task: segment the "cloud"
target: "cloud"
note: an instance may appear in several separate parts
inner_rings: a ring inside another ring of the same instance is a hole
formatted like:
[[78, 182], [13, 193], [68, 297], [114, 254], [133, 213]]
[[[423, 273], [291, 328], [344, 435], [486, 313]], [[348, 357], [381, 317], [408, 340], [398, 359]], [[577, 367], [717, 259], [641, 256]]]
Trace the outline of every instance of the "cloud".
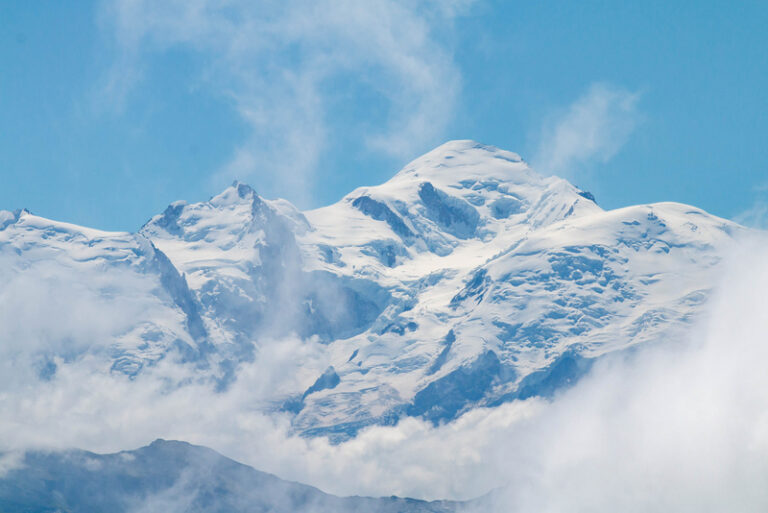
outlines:
[[764, 230], [768, 229], [768, 183], [764, 183], [753, 188], [755, 195], [752, 205], [747, 209], [739, 213], [734, 217], [734, 221], [749, 227]]
[[12, 451], [0, 454], [0, 479], [4, 478], [7, 474], [7, 473], [24, 465], [23, 461], [24, 453], [23, 451], [10, 450]]
[[603, 366], [588, 379], [557, 400], [528, 431], [517, 433], [527, 441], [528, 453], [516, 461], [528, 469], [520, 474], [537, 476], [532, 486], [523, 486], [521, 479], [510, 491], [506, 506], [513, 511], [762, 511], [768, 506], [768, 494], [762, 484], [768, 477], [768, 397], [764, 394], [768, 379], [761, 366], [768, 354], [768, 320], [766, 316], [768, 271], [764, 256], [768, 251], [768, 244], [764, 238], [742, 244], [731, 256], [718, 292], [710, 302], [708, 316], [694, 329], [689, 340], [668, 340], [664, 345], [646, 348], [633, 356]]
[[226, 180], [258, 178], [259, 185], [303, 203], [327, 149], [353, 143], [388, 156], [408, 157], [440, 139], [452, 115], [461, 87], [461, 77], [449, 49], [438, 41], [436, 34], [450, 26], [452, 20], [467, 10], [471, 2], [464, 0], [450, 2], [383, 0], [365, 2], [292, 0], [287, 2], [234, 0], [230, 2], [203, 0], [154, 2], [146, 0], [116, 0], [105, 2], [100, 19], [117, 43], [118, 56], [101, 89], [111, 103], [124, 104], [132, 89], [139, 85], [149, 59], [170, 49], [183, 49], [197, 55], [204, 63], [200, 81], [216, 94], [228, 99], [250, 128], [250, 136], [237, 147], [230, 161], [222, 166], [217, 176]]
[[[23, 256], [7, 250], [0, 255], [0, 322], [3, 328], [0, 332], [0, 390], [53, 373], [57, 366], [56, 360], [68, 360], [88, 350], [110, 355], [125, 335], [146, 325], [156, 324], [158, 342], [167, 337], [177, 337], [161, 332], [163, 326], [183, 323], [181, 316], [166, 307], [152, 294], [157, 282], [129, 268], [116, 266], [111, 272], [101, 272], [98, 262], [91, 265], [72, 262], [83, 254], [75, 252], [75, 258], [64, 255], [55, 248], [35, 248], [31, 242]], [[119, 240], [111, 249], [119, 255], [121, 250]], [[84, 266], [93, 272], [83, 272]], [[111, 348], [107, 342], [115, 344]]]
[[[222, 392], [196, 368], [167, 356], [132, 378], [109, 370], [111, 356], [106, 345], [138, 319], [154, 315], [170, 321], [162, 303], [142, 303], [153, 284], [115, 266], [110, 273], [79, 274], [64, 253], [29, 246], [23, 258], [10, 251], [0, 261], [0, 402], [0, 454], [0, 474], [22, 461], [14, 451], [30, 447], [76, 447], [99, 451], [113, 451], [143, 446], [157, 437], [184, 440], [210, 447], [254, 467], [340, 495], [409, 496], [424, 498], [471, 498], [497, 488], [495, 509], [486, 505], [482, 511], [764, 511], [768, 505], [764, 484], [768, 475], [768, 377], [764, 369], [768, 356], [768, 295], [768, 240], [756, 233], [753, 240], [741, 242], [726, 259], [720, 286], [708, 305], [708, 311], [686, 338], [675, 338], [600, 362], [588, 377], [552, 401], [532, 400], [472, 411], [453, 422], [439, 427], [408, 417], [395, 426], [372, 426], [347, 442], [334, 445], [324, 438], [304, 439], [292, 432], [289, 416], [275, 410], [274, 397], [304, 390], [328, 364], [333, 346], [292, 337], [261, 341], [254, 360], [241, 365], [231, 386]], [[53, 353], [56, 372], [42, 380], [34, 366], [41, 354]], [[75, 252], [77, 258], [99, 267], [86, 252]]]
[[185, 440], [214, 448], [225, 455], [288, 479], [309, 483], [336, 494], [385, 496], [393, 494], [426, 498], [471, 498], [502, 487], [482, 511], [762, 511], [768, 507], [768, 493], [763, 485], [768, 475], [768, 377], [763, 369], [768, 353], [765, 336], [768, 331], [768, 267], [763, 256], [768, 253], [768, 241], [760, 239], [741, 244], [728, 259], [719, 289], [708, 305], [709, 312], [686, 338], [670, 340], [601, 362], [581, 383], [551, 401], [533, 399], [470, 412], [451, 423], [437, 427], [410, 417], [393, 426], [373, 426], [349, 441], [334, 446], [323, 438], [303, 439], [292, 433], [288, 417], [268, 409], [275, 388], [286, 390], [301, 387], [303, 365], [319, 369], [324, 363], [323, 347], [293, 338], [267, 342], [255, 360], [240, 367], [237, 379], [226, 392], [216, 392], [211, 384], [194, 379], [196, 371], [166, 358], [133, 379], [105, 371], [98, 357], [90, 356], [63, 363], [51, 381], [14, 381], [11, 367], [0, 398], [0, 438], [3, 450], [33, 446], [76, 447], [105, 451], [139, 447], [158, 437]]
[[760, 229], [768, 229], [768, 201], [761, 199], [759, 199], [754, 202], [750, 208], [738, 214], [734, 217], [734, 221], [743, 225]]
[[640, 120], [640, 116], [637, 107], [640, 95], [606, 83], [595, 83], [560, 116], [545, 124], [540, 137], [540, 143], [532, 164], [541, 172], [554, 174], [570, 178], [592, 162], [608, 162], [624, 145]]

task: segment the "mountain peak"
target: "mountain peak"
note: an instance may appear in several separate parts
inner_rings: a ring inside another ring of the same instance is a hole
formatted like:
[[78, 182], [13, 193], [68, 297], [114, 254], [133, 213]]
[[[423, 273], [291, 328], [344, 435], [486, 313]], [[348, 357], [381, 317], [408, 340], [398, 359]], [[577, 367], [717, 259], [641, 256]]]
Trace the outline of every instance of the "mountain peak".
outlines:
[[250, 204], [259, 197], [255, 190], [248, 184], [235, 180], [231, 185], [218, 194], [212, 197], [208, 203], [216, 207], [226, 207], [245, 203]]
[[0, 230], [1, 230], [12, 224], [16, 223], [23, 214], [29, 214], [29, 211], [26, 209], [19, 209], [12, 211], [0, 210]]
[[[22, 313], [48, 310], [50, 298], [69, 297], [76, 291], [117, 323], [77, 342], [77, 351], [104, 358], [109, 368], [132, 376], [169, 354], [199, 366], [202, 380], [209, 378], [224, 387], [235, 380], [241, 362], [253, 362], [262, 345], [296, 335], [326, 344], [291, 378], [269, 392], [268, 402], [293, 415], [292, 428], [305, 435], [352, 436], [361, 426], [391, 422], [404, 415], [417, 415], [434, 422], [452, 419], [475, 406], [492, 406], [508, 400], [546, 394], [577, 379], [591, 359], [672, 333], [697, 315], [711, 287], [720, 252], [737, 232], [737, 227], [684, 204], [658, 204], [603, 211], [590, 196], [561, 178], [536, 174], [516, 154], [471, 141], [450, 141], [407, 165], [400, 173], [381, 185], [359, 188], [334, 205], [303, 213], [284, 200], [262, 200], [251, 187], [238, 181], [210, 200], [197, 203], [173, 202], [135, 235], [91, 230], [18, 212], [0, 212], [0, 244], [4, 283], [20, 276], [54, 278], [53, 286], [30, 287], [42, 295], [14, 310]], [[63, 325], [51, 340], [69, 340], [68, 326]]]
[[[393, 177], [393, 181], [409, 177], [448, 179], [454, 178], [460, 181], [471, 176], [496, 175], [501, 171], [499, 167], [505, 168], [503, 175], [508, 175], [513, 167], [515, 173], [536, 174], [531, 171], [518, 154], [472, 140], [452, 140], [441, 145], [412, 161]], [[498, 166], [504, 162], [507, 166]], [[498, 176], [503, 179], [509, 176]]]
[[[378, 254], [384, 265], [391, 266], [424, 250], [442, 256], [450, 255], [458, 246], [470, 247], [477, 243], [484, 244], [501, 236], [498, 244], [513, 243], [528, 232], [567, 218], [602, 211], [593, 200], [567, 181], [557, 177], [546, 177], [535, 172], [515, 153], [469, 140], [457, 140], [448, 142], [411, 162], [385, 183], [370, 187], [361, 187], [351, 192], [339, 203], [307, 213], [310, 221], [324, 233], [333, 232], [335, 241], [345, 240], [352, 246], [364, 247], [362, 251]], [[339, 225], [337, 219], [347, 219], [346, 223]]]
[[232, 182], [232, 187], [234, 187], [241, 198], [252, 197], [256, 195], [256, 191], [249, 185], [245, 183], [236, 180]]
[[445, 142], [424, 155], [424, 157], [430, 156], [473, 151], [480, 152], [485, 152], [492, 156], [502, 154], [514, 161], [522, 161], [522, 158], [516, 153], [501, 149], [495, 146], [486, 144], [470, 139], [459, 139]]

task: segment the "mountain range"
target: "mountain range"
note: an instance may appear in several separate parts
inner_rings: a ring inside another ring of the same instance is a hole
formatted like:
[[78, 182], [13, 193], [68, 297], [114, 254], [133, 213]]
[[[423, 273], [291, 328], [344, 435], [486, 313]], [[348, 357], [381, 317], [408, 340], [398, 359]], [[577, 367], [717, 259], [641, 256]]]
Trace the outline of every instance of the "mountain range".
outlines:
[[146, 447], [112, 454], [100, 454], [77, 450], [54, 452], [28, 451], [18, 465], [0, 477], [0, 510], [4, 513], [104, 512], [123, 513], [191, 513], [196, 512], [217, 513], [263, 512], [278, 513], [341, 513], [345, 512], [394, 513], [450, 513], [470, 505], [447, 501], [424, 501], [396, 498], [336, 497], [309, 486], [286, 481], [231, 460], [207, 448], [176, 441], [157, 440]]
[[[137, 376], [168, 358], [191, 368], [221, 391], [237, 379], [239, 366], [258, 358], [263, 347], [290, 336], [321, 343], [326, 355], [322, 367], [307, 368], [307, 381], [292, 390], [276, 390], [268, 407], [291, 416], [292, 430], [306, 437], [327, 436], [342, 442], [370, 424], [393, 424], [407, 416], [447, 423], [472, 409], [535, 396], [548, 397], [577, 380], [599, 358], [678, 334], [699, 315], [715, 282], [722, 251], [744, 228], [688, 205], [663, 202], [604, 211], [593, 196], [561, 178], [538, 175], [516, 154], [472, 141], [451, 141], [415, 160], [381, 185], [357, 188], [333, 205], [302, 212], [285, 200], [266, 200], [248, 185], [237, 182], [209, 200], [198, 203], [174, 202], [134, 233], [103, 231], [42, 218], [25, 210], [0, 211], [0, 274], [8, 285], [29, 276], [45, 286], [47, 297], [67, 299], [55, 305], [64, 312], [55, 329], [14, 335], [34, 356], [38, 379], [53, 380], [60, 366], [88, 355], [114, 373]], [[79, 303], [99, 302], [99, 315], [89, 317]], [[84, 335], [74, 323], [90, 327]]]

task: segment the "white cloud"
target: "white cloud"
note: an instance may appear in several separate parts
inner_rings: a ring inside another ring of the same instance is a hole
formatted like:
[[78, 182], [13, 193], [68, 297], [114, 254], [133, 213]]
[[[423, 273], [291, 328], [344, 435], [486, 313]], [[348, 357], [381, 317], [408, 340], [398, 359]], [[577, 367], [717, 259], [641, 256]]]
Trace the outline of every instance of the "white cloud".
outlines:
[[768, 493], [762, 484], [768, 477], [768, 398], [764, 392], [768, 383], [768, 376], [763, 370], [768, 351], [765, 337], [768, 332], [768, 297], [764, 292], [768, 283], [768, 268], [764, 256], [768, 250], [766, 239], [742, 245], [732, 257], [719, 289], [709, 306], [709, 316], [692, 332], [690, 341], [669, 341], [663, 346], [647, 348], [628, 360], [605, 366], [554, 403], [532, 426], [536, 429], [520, 432], [528, 448], [523, 458], [515, 460], [528, 468], [522, 475], [535, 476], [534, 482], [513, 484], [506, 508], [523, 511], [763, 511], [768, 505]]
[[754, 200], [751, 206], [745, 210], [739, 213], [734, 217], [734, 221], [746, 226], [758, 229], [768, 230], [768, 183], [764, 183], [753, 188], [755, 195]]
[[[768, 493], [763, 485], [768, 476], [768, 375], [763, 371], [768, 352], [765, 336], [768, 331], [768, 267], [764, 260], [768, 244], [763, 240], [741, 246], [731, 259], [718, 294], [711, 300], [709, 316], [693, 330], [690, 340], [673, 340], [600, 365], [590, 376], [552, 402], [534, 400], [507, 404], [492, 410], [476, 410], [447, 425], [436, 427], [416, 419], [405, 419], [395, 427], [372, 427], [346, 443], [334, 445], [321, 438], [306, 440], [291, 434], [288, 417], [265, 412], [264, 406], [275, 387], [295, 387], [303, 362], [323, 359], [322, 348], [292, 338], [265, 345], [257, 360], [240, 368], [237, 381], [224, 393], [215, 393], [210, 385], [192, 380], [195, 371], [165, 359], [133, 379], [107, 373], [96, 357], [81, 358], [61, 366], [53, 379], [47, 382], [13, 381], [13, 367], [0, 396], [0, 440], [4, 449], [37, 446], [76, 447], [105, 451], [138, 447], [156, 438], [181, 439], [213, 447], [231, 457], [289, 479], [310, 483], [332, 493], [469, 498], [504, 485], [509, 493], [498, 495], [494, 511], [762, 511], [768, 507]], [[188, 379], [190, 385], [170, 389], [167, 383]]]
[[[53, 270], [30, 282], [8, 280], [0, 295], [0, 323], [8, 333], [0, 350], [3, 361], [0, 398], [0, 449], [46, 446], [110, 451], [137, 447], [160, 437], [207, 445], [255, 467], [338, 494], [401, 495], [429, 498], [470, 498], [504, 485], [507, 491], [498, 496], [497, 511], [762, 511], [768, 507], [768, 374], [763, 370], [768, 357], [767, 243], [746, 244], [733, 259], [706, 322], [696, 328], [690, 341], [675, 340], [602, 365], [575, 387], [552, 402], [530, 400], [472, 412], [440, 428], [416, 419], [405, 419], [394, 427], [371, 427], [352, 440], [335, 446], [321, 438], [305, 440], [292, 434], [287, 416], [264, 411], [275, 390], [295, 390], [306, 376], [301, 367], [323, 368], [324, 349], [308, 341], [286, 339], [263, 344], [256, 360], [239, 368], [238, 378], [226, 392], [216, 393], [212, 385], [195, 379], [195, 370], [165, 359], [133, 379], [110, 373], [99, 356], [79, 356], [60, 364], [51, 381], [41, 381], [6, 357], [10, 351], [35, 354], [43, 347], [73, 340], [95, 343], [121, 327], [116, 322], [137, 307], [127, 296], [108, 306], [88, 288], [61, 287]], [[336, 99], [328, 85], [354, 71], [389, 104], [388, 124], [366, 143], [385, 151], [406, 152], [419, 141], [439, 134], [457, 97], [459, 76], [447, 51], [430, 38], [433, 23], [455, 16], [460, 4], [375, 2], [212, 3], [205, 0], [161, 3], [123, 0], [109, 5], [129, 80], [111, 75], [112, 95], [126, 95], [140, 77], [142, 55], [181, 44], [209, 57], [206, 81], [229, 96], [254, 133], [237, 151], [224, 172], [242, 177], [266, 169], [286, 177], [283, 187], [309, 178], [329, 140], [328, 110]], [[636, 126], [638, 95], [606, 85], [595, 85], [546, 130], [536, 163], [542, 171], [568, 174], [593, 161], [607, 161], [620, 149]], [[19, 460], [0, 460], [0, 473]], [[70, 298], [63, 308], [50, 298]]]
[[736, 215], [734, 221], [746, 226], [761, 229], [768, 229], [768, 201], [759, 199], [754, 202], [750, 208]]
[[[468, 8], [469, 0], [447, 2], [383, 0], [365, 2], [292, 0], [287, 2], [234, 0], [227, 2], [208, 0], [180, 1], [117, 0], [106, 2], [101, 19], [117, 42], [120, 56], [105, 81], [104, 91], [110, 100], [119, 105], [139, 82], [146, 58], [172, 48], [182, 48], [199, 54], [206, 62], [203, 83], [231, 100], [241, 117], [250, 125], [251, 135], [238, 146], [230, 162], [220, 170], [219, 178], [258, 179], [260, 187], [268, 186], [294, 200], [304, 201], [325, 150], [339, 143], [338, 130], [357, 143], [386, 155], [406, 157], [439, 140], [452, 115], [461, 86], [461, 76], [453, 62], [451, 52], [436, 40], [435, 34]], [[341, 122], [333, 117], [342, 110], [347, 113]], [[365, 94], [368, 101], [360, 101], [356, 95]]]
[[641, 118], [637, 108], [639, 94], [628, 91], [609, 84], [595, 83], [561, 115], [546, 123], [542, 131], [538, 148], [533, 164], [540, 172], [554, 174], [569, 178], [589, 164], [595, 162], [606, 162], [612, 158], [626, 142]]

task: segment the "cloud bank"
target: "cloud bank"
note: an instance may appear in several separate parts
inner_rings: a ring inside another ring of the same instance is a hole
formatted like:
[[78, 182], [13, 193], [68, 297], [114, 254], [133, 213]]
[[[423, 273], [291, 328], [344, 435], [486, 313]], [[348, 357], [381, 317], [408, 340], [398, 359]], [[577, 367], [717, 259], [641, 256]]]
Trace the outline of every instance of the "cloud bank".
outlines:
[[202, 61], [201, 82], [216, 94], [228, 98], [251, 132], [219, 172], [218, 179], [255, 179], [297, 202], [305, 202], [321, 160], [329, 146], [352, 143], [383, 154], [405, 158], [438, 141], [451, 118], [461, 87], [461, 77], [448, 47], [440, 43], [437, 34], [468, 8], [468, 0], [454, 0], [449, 2], [384, 0], [366, 2], [293, 0], [285, 2], [236, 0], [228, 2], [205, 0], [155, 2], [146, 0], [116, 0], [103, 3], [102, 23], [117, 43], [118, 57], [102, 89], [108, 102], [121, 105], [140, 82], [150, 57], [174, 49], [190, 52]]
[[765, 288], [768, 283], [768, 266], [764, 263], [768, 248], [765, 240], [745, 244], [732, 256], [719, 291], [710, 302], [708, 316], [693, 330], [689, 340], [667, 341], [664, 345], [646, 348], [622, 361], [608, 362], [575, 388], [556, 400], [528, 428], [516, 433], [525, 440], [525, 451], [512, 451], [508, 469], [514, 467], [512, 485], [501, 501], [507, 511], [683, 511], [762, 511], [768, 506], [768, 493], [762, 484], [768, 477], [768, 398], [765, 394], [768, 378], [761, 364], [768, 355], [768, 321]]
[[60, 368], [49, 381], [26, 378], [23, 370], [7, 366], [0, 399], [0, 438], [3, 450], [30, 447], [80, 447], [104, 452], [141, 446], [158, 437], [185, 440], [210, 447], [253, 466], [288, 479], [306, 482], [334, 494], [399, 495], [426, 498], [471, 498], [499, 488], [482, 511], [699, 511], [760, 511], [768, 508], [768, 395], [768, 377], [763, 368], [768, 356], [768, 301], [764, 291], [768, 289], [768, 242], [763, 238], [743, 244], [729, 257], [719, 291], [710, 301], [708, 315], [692, 329], [689, 338], [669, 341], [602, 362], [576, 386], [551, 401], [531, 400], [506, 404], [493, 410], [475, 410], [439, 428], [411, 417], [392, 427], [371, 427], [350, 441], [334, 446], [323, 438], [303, 439], [292, 435], [288, 418], [267, 408], [274, 389], [295, 387], [304, 360], [322, 359], [322, 349], [302, 340], [288, 339], [266, 344], [254, 362], [241, 366], [237, 381], [225, 392], [217, 393], [211, 384], [194, 380], [195, 370], [165, 359], [133, 379], [106, 371], [96, 355], [57, 362]]

